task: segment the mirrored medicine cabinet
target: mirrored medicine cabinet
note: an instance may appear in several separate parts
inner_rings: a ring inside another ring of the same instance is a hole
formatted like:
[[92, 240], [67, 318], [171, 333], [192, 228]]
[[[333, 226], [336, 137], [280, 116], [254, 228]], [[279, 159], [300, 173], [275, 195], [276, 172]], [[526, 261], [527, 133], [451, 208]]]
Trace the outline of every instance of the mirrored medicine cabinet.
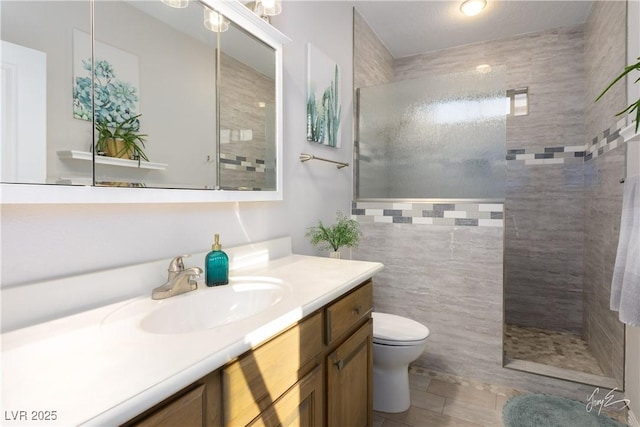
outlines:
[[38, 1], [3, 0], [0, 4], [2, 50], [1, 161], [2, 203], [63, 203], [280, 200], [282, 196], [282, 46], [288, 39], [237, 1], [86, 0]]

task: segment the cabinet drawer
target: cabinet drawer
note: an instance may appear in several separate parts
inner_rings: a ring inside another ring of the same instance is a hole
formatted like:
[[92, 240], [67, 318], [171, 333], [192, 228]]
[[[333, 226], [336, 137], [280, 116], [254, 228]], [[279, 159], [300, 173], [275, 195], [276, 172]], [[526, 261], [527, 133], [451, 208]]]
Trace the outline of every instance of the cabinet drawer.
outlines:
[[372, 310], [372, 300], [373, 296], [372, 283], [370, 280], [357, 289], [326, 308], [326, 344], [330, 345], [344, 334], [359, 324], [361, 320], [369, 316]]
[[223, 369], [223, 402], [224, 424], [228, 426], [245, 426], [262, 411], [268, 407], [315, 365], [317, 357], [322, 352], [322, 313], [318, 313], [247, 354]]

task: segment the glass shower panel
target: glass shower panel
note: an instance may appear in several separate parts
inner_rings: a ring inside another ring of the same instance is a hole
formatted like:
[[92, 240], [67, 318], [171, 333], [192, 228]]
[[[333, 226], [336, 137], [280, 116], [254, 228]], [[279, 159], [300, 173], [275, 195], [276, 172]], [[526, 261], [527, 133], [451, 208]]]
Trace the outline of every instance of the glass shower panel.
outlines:
[[494, 67], [489, 71], [436, 75], [359, 89], [358, 146], [358, 199], [392, 198], [467, 199], [503, 199], [505, 187], [506, 119], [507, 108], [504, 67]]

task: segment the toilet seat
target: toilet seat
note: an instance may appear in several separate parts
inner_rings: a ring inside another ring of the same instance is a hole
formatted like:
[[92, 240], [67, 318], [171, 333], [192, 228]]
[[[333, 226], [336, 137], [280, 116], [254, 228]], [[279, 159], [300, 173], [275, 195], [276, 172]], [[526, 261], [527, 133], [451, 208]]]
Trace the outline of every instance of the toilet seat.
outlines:
[[373, 340], [374, 344], [394, 346], [412, 346], [422, 344], [430, 334], [430, 330], [424, 325], [416, 321], [404, 317], [386, 313], [372, 312], [373, 322]]

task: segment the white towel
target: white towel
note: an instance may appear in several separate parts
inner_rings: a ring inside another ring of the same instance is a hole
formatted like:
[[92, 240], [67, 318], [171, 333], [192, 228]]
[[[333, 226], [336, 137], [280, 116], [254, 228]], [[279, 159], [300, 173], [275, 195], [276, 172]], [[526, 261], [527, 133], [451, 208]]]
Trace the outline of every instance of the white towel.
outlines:
[[623, 205], [621, 219], [619, 240], [611, 288], [610, 308], [619, 312], [619, 320], [629, 325], [640, 326], [640, 176], [637, 175], [626, 179], [624, 186]]

